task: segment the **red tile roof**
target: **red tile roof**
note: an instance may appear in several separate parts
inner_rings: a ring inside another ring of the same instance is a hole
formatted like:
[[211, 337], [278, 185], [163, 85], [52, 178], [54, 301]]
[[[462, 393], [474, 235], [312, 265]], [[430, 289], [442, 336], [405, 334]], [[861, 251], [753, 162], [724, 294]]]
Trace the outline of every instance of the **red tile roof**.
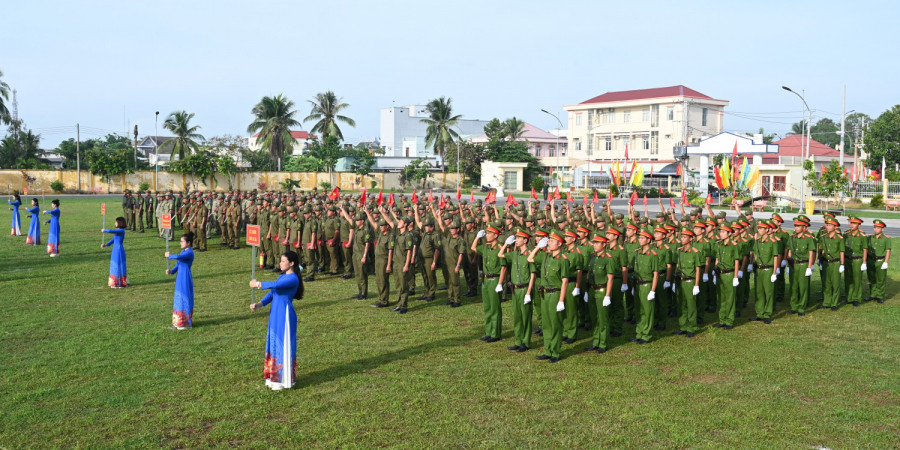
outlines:
[[694, 90], [681, 85], [676, 86], [626, 91], [608, 92], [599, 96], [590, 99], [581, 103], [582, 104], [617, 102], [656, 98], [675, 97], [680, 97], [682, 96], [694, 98], [714, 100], [713, 98]]
[[[798, 135], [791, 135], [772, 143], [779, 146], [778, 156], [803, 156], [803, 150], [801, 144], [805, 145], [805, 139]], [[810, 140], [809, 145], [809, 156], [815, 156], [840, 157], [839, 151], [814, 140]]]
[[[291, 137], [297, 140], [316, 139], [316, 136], [310, 136], [308, 132], [306, 131], [291, 131]], [[260, 133], [256, 133], [258, 134], [253, 135], [254, 138], [258, 137]]]

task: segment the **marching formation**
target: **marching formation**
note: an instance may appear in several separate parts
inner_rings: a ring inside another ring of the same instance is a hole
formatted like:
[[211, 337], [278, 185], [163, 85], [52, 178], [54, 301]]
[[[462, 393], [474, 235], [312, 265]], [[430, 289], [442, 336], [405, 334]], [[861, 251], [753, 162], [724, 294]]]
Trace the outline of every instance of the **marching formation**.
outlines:
[[[60, 225], [59, 221], [60, 213], [59, 207], [60, 203], [58, 199], [51, 200], [51, 210], [43, 210], [43, 214], [50, 215], [49, 219], [44, 222], [48, 227], [47, 244], [46, 251], [50, 257], [57, 257], [59, 253], [60, 233]], [[31, 200], [31, 207], [25, 210], [29, 213], [30, 223], [25, 245], [41, 245], [41, 226], [39, 201], [35, 196]], [[11, 200], [7, 200], [12, 212], [12, 219], [11, 236], [21, 236], [21, 218], [19, 209], [22, 204], [21, 197], [17, 194], [13, 194]]]

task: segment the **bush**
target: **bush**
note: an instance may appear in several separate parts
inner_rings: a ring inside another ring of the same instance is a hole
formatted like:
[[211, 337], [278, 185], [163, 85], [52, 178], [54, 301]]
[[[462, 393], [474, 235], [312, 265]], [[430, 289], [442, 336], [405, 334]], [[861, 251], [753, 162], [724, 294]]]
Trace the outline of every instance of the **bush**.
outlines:
[[371, 180], [370, 183], [370, 189], [374, 190], [378, 184], [377, 181], [373, 180]]
[[324, 181], [320, 183], [320, 187], [325, 191], [329, 191], [331, 188], [331, 183], [327, 181]]
[[609, 187], [609, 190], [612, 191], [613, 197], [617, 197], [619, 194], [620, 193], [617, 185], [613, 184], [612, 183]]
[[138, 187], [138, 190], [144, 192], [149, 191], [150, 189], [150, 183], [148, 182], [141, 182]]
[[539, 192], [542, 191], [543, 188], [545, 184], [545, 180], [541, 177], [539, 176], [533, 178], [530, 184], [532, 188]]
[[294, 188], [298, 188], [301, 184], [299, 180], [294, 180], [289, 178], [280, 182], [280, 185], [283, 191], [288, 192], [292, 192]]
[[875, 195], [874, 195], [870, 202], [870, 206], [873, 208], [880, 208], [884, 206], [884, 199], [883, 194], [877, 194]]
[[265, 182], [260, 182], [256, 184], [259, 191], [265, 191], [267, 186]]
[[54, 180], [50, 185], [51, 189], [55, 192], [59, 193], [63, 191], [64, 190], [64, 186], [62, 182], [58, 180]]

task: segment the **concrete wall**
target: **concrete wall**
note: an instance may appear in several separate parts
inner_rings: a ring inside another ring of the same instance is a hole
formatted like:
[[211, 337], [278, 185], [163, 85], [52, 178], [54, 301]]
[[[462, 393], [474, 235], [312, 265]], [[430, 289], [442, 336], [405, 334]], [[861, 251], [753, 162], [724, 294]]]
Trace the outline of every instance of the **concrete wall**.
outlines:
[[[308, 190], [326, 181], [345, 190], [358, 190], [363, 186], [371, 190], [371, 180], [376, 182], [376, 189], [401, 189], [400, 173], [378, 173], [363, 177], [351, 172], [317, 173], [291, 172], [241, 172], [231, 179], [231, 189], [250, 190], [259, 188], [259, 183], [265, 183], [267, 189], [280, 190], [280, 182], [287, 179], [300, 180], [300, 189]], [[153, 171], [139, 171], [135, 173], [115, 177], [108, 183], [86, 171], [81, 171], [81, 193], [120, 193], [125, 189], [137, 190], [141, 182], [148, 182], [151, 190], [162, 190], [183, 191], [196, 189], [204, 190], [228, 191], [230, 182], [227, 177], [217, 173], [215, 181], [207, 179], [205, 186], [199, 179], [193, 180], [188, 176], [162, 171], [157, 174]], [[53, 192], [49, 184], [59, 179], [64, 184], [66, 193], [78, 193], [78, 173], [72, 170], [0, 170], [0, 193], [4, 187], [10, 192], [17, 191], [21, 193], [27, 188], [30, 194]], [[456, 173], [439, 173], [433, 173], [426, 183], [426, 188], [445, 189], [455, 189], [457, 181]]]

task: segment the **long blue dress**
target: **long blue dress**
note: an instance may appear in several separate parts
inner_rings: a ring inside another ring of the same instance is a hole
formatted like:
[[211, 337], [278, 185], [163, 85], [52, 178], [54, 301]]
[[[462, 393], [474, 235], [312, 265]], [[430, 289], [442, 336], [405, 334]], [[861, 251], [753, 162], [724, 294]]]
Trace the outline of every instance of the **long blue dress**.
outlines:
[[39, 207], [35, 205], [35, 207], [25, 210], [30, 213], [30, 224], [28, 234], [26, 240], [26, 245], [40, 245], [41, 227], [39, 215], [40, 211]]
[[19, 209], [21, 205], [21, 201], [16, 200], [14, 201], [8, 201], [8, 204], [12, 206], [12, 211], [11, 236], [21, 236], [21, 219]]
[[183, 249], [180, 254], [170, 254], [169, 259], [173, 259], [177, 261], [175, 267], [171, 270], [171, 274], [176, 275], [172, 322], [173, 326], [180, 328], [188, 328], [192, 327], [192, 316], [194, 304], [194, 294], [192, 274], [191, 269], [194, 258], [194, 254], [191, 248]]
[[106, 243], [106, 247], [112, 245], [109, 274], [108, 286], [112, 288], [121, 288], [129, 286], [128, 285], [126, 258], [124, 247], [125, 229], [104, 229], [103, 232], [113, 234], [112, 239]]
[[46, 214], [50, 214], [50, 219], [47, 248], [47, 252], [53, 256], [58, 255], [59, 251], [59, 243], [60, 227], [59, 220], [60, 212], [59, 208], [52, 209], [54, 210], [45, 211]]
[[[261, 282], [261, 289], [271, 289], [261, 301], [264, 306], [271, 303], [266, 342], [264, 369], [264, 376], [267, 386], [273, 387], [280, 384], [282, 388], [291, 388], [295, 379], [296, 365], [296, 333], [297, 318], [292, 303], [295, 294], [299, 286], [299, 279], [296, 274], [281, 274], [277, 281]], [[284, 371], [285, 367], [289, 367], [290, 371]]]

